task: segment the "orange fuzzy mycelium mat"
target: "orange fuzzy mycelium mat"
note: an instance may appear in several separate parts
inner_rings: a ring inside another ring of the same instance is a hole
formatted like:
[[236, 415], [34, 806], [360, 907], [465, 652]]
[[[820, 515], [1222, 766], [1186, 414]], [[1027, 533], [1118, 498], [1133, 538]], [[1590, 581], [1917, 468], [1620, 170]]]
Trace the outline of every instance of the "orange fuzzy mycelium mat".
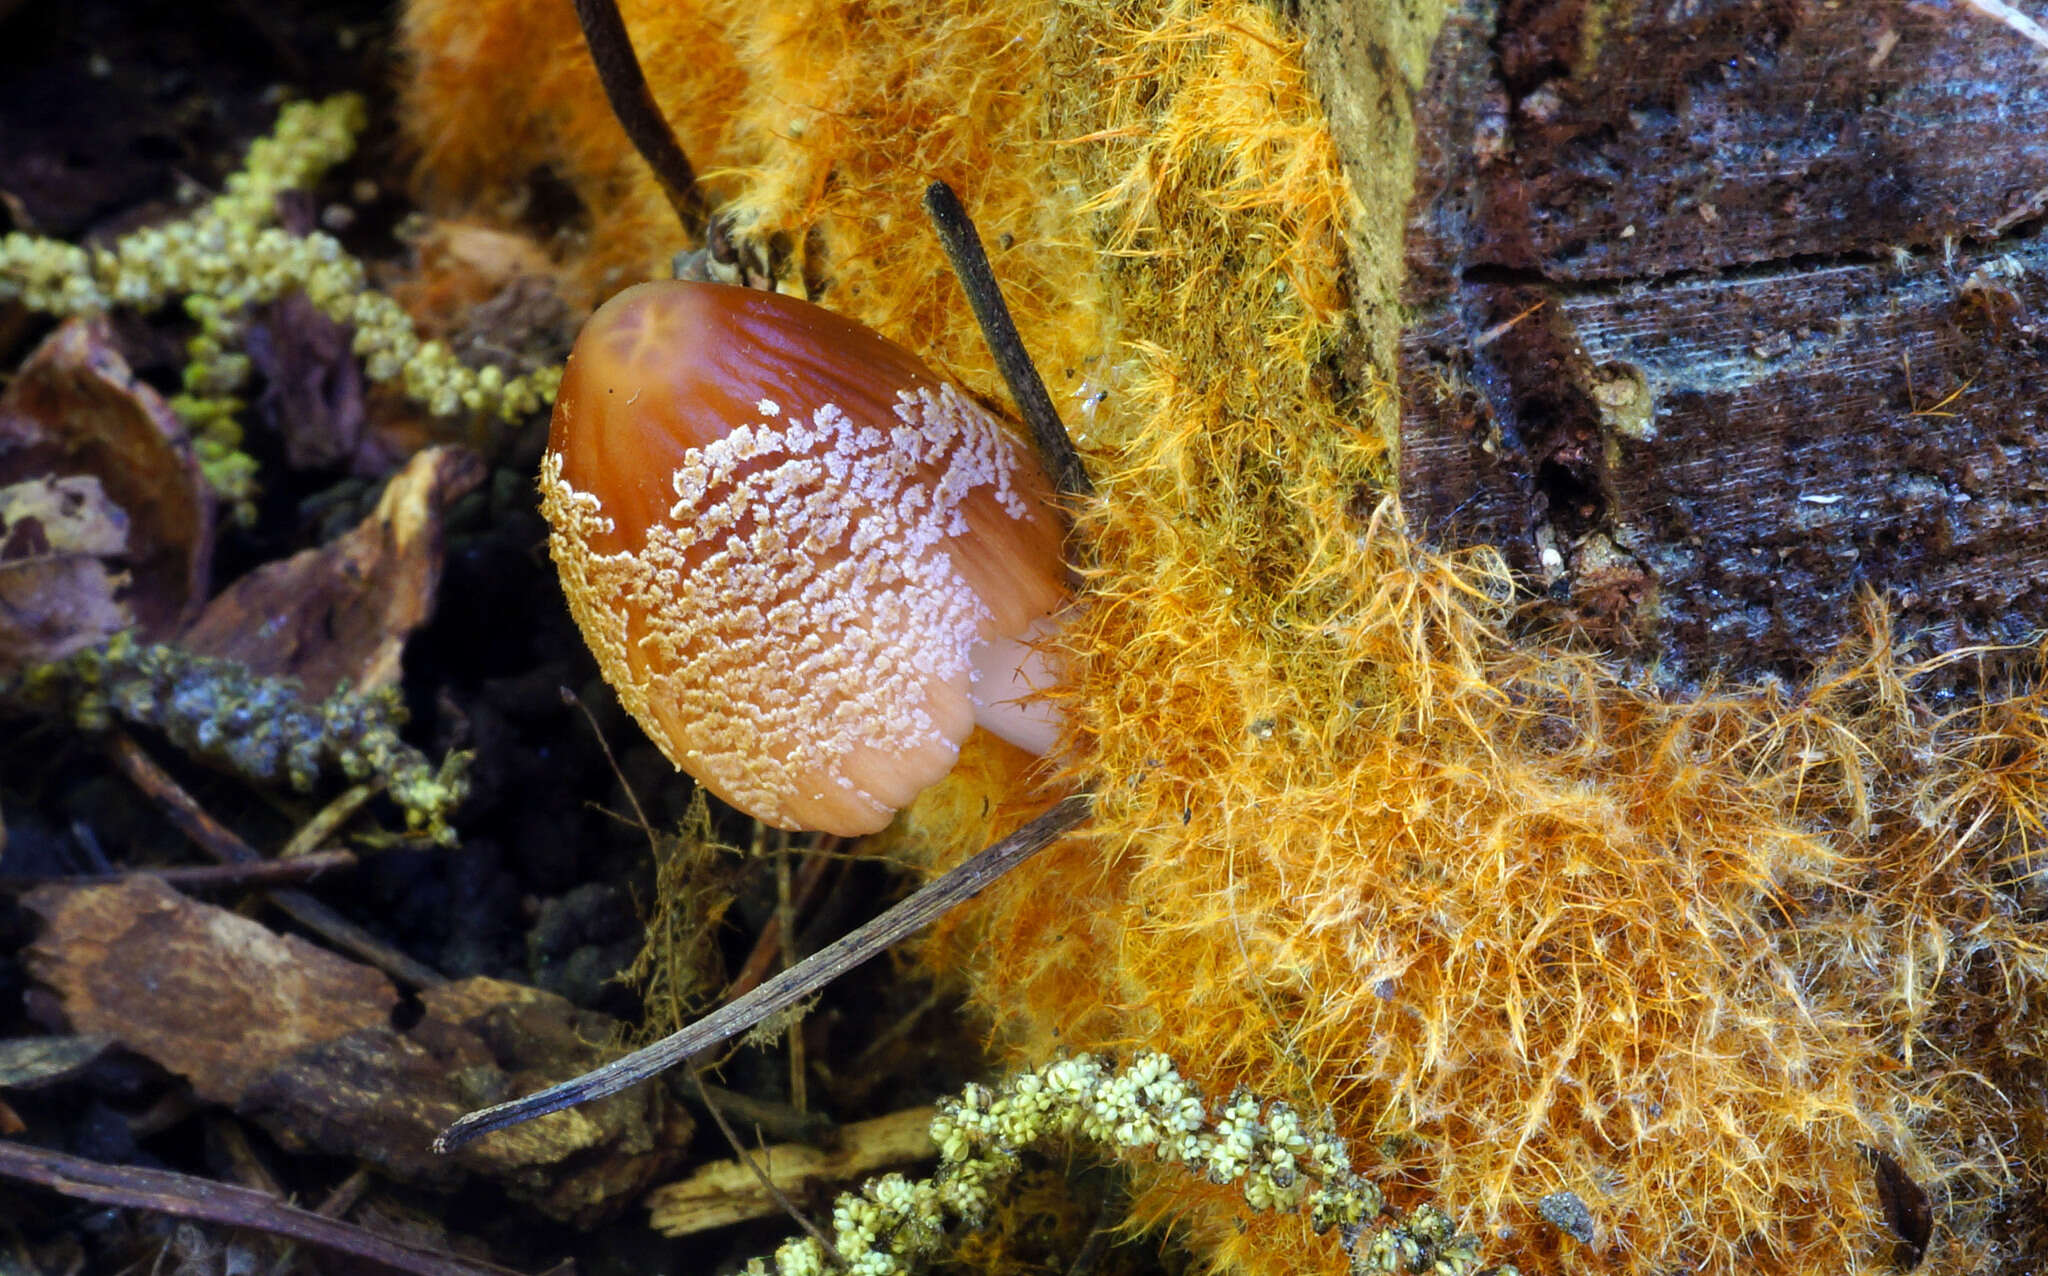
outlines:
[[[1340, 349], [1389, 350], [1394, 308], [1347, 297], [1346, 282], [1391, 277], [1404, 209], [1362, 206], [1346, 186], [1289, 33], [1263, 6], [1239, 3], [717, 3], [625, 6], [660, 102], [742, 234], [806, 246], [831, 282], [822, 299], [902, 340], [982, 394], [1000, 394], [985, 351], [916, 204], [926, 180], [950, 179], [978, 220], [1023, 332], [1082, 442], [1102, 493], [1080, 516], [1089, 605], [1066, 631], [1067, 778], [1095, 786], [1096, 818], [944, 926], [925, 953], [967, 975], [1004, 1051], [1023, 1064], [1071, 1049], [1162, 1049], [1216, 1097], [1241, 1084], [1330, 1116], [1399, 1204], [1433, 1199], [1525, 1272], [1888, 1271], [1892, 1252], [1873, 1167], [1884, 1157], [1932, 1192], [1940, 1227], [1926, 1270], [1971, 1271], [1999, 1257], [1991, 1224], [2013, 1190], [2041, 1191], [2048, 1062], [2048, 899], [2039, 841], [2048, 722], [2030, 656], [2013, 688], [1933, 704], [1875, 605], [1866, 636], [1800, 689], [1725, 688], [1676, 704], [1623, 681], [1596, 657], [1510, 639], [1510, 584], [1493, 554], [1433, 555], [1409, 541], [1388, 498], [1389, 370], [1338, 375]], [[592, 221], [570, 268], [599, 295], [659, 271], [680, 242], [664, 203], [610, 119], [565, 6], [411, 0], [409, 113], [427, 188], [453, 207], [488, 210], [544, 165], [581, 194]], [[1141, 1217], [1178, 1222], [1211, 1262], [1245, 1272], [1343, 1271], [1343, 1254], [1299, 1219], [1251, 1216], [1236, 1195], [1165, 1168], [1139, 1168]], [[1046, 799], [987, 753], [907, 814], [900, 839], [947, 861], [985, 844]], [[1438, 12], [1382, 6], [1390, 46], [1424, 47]], [[1539, 1207], [1573, 1192], [1594, 1221], [1591, 1245], [1564, 1238]]]

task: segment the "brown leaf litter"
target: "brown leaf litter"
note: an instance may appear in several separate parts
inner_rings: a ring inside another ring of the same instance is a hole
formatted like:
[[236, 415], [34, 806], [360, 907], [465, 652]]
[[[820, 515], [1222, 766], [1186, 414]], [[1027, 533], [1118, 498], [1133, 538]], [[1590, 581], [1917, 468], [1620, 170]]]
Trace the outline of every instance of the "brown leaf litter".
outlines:
[[204, 597], [213, 541], [214, 504], [184, 428], [159, 394], [138, 379], [114, 346], [105, 320], [82, 318], [66, 321], [29, 356], [0, 397], [0, 602], [0, 666], [60, 658], [134, 623], [149, 637], [168, 637], [191, 617]]
[[615, 1210], [672, 1167], [689, 1135], [689, 1118], [658, 1088], [643, 1088], [519, 1127], [444, 1159], [428, 1152], [432, 1134], [463, 1113], [598, 1063], [612, 1022], [545, 992], [482, 977], [447, 982], [420, 992], [418, 1021], [400, 1029], [408, 1011], [390, 982], [377, 971], [223, 909], [188, 900], [156, 880], [138, 878], [107, 887], [37, 889], [23, 901], [44, 927], [26, 957], [32, 976], [55, 996], [70, 1032], [106, 1035], [188, 1081], [199, 1099], [226, 1106], [267, 1129], [283, 1146], [363, 1159], [399, 1179], [445, 1187], [468, 1170], [500, 1181], [507, 1191], [553, 1217], [586, 1224]]
[[255, 569], [215, 597], [184, 637], [182, 644], [197, 653], [236, 660], [256, 673], [299, 678], [309, 701], [325, 697], [344, 679], [358, 692], [396, 684], [406, 637], [430, 617], [443, 562], [443, 520], [449, 507], [483, 480], [486, 465], [474, 452], [444, 445], [419, 452], [390, 481], [373, 512], [354, 529], [326, 544]]

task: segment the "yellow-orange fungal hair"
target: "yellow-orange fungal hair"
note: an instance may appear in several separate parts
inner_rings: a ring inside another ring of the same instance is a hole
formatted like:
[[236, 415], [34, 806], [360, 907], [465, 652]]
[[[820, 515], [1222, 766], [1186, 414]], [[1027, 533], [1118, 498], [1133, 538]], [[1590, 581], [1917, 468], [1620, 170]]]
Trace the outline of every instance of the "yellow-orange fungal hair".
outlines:
[[[1240, 1082], [1337, 1117], [1358, 1161], [1402, 1204], [1434, 1198], [1526, 1272], [1879, 1271], [1890, 1258], [1866, 1146], [1884, 1149], [1944, 1203], [1934, 1270], [1977, 1271], [1998, 1254], [1989, 1227], [2001, 1193], [2046, 1179], [2047, 943], [2038, 902], [2043, 706], [2032, 684], [1932, 718], [1913, 702], [1918, 669], [1881, 623], [1804, 688], [1720, 688], [1689, 703], [1666, 703], [1587, 654], [1514, 636], [1506, 575], [1491, 554], [1431, 555], [1412, 543], [1386, 496], [1404, 194], [1360, 207], [1341, 172], [1291, 33], [1259, 3], [819, 3], [801, 6], [714, 4], [628, 11], [638, 39], [714, 30], [702, 59], [653, 60], [661, 100], [688, 126], [683, 139], [750, 227], [817, 246], [837, 304], [917, 347], [971, 387], [995, 384], [915, 203], [930, 176], [952, 180], [981, 224], [1025, 335], [1089, 452], [1102, 496], [1078, 529], [1096, 551], [1087, 616], [1061, 637], [1071, 677], [1059, 697], [1079, 745], [1070, 778], [1101, 777], [1096, 820], [948, 926], [926, 953], [967, 973], [1006, 1053], [1031, 1062], [1068, 1048], [1161, 1048], [1220, 1097]], [[1343, 1254], [1300, 1220], [1250, 1215], [1224, 1191], [1159, 1167], [1141, 1170], [1140, 1217], [1176, 1224], [1217, 1267], [1264, 1274], [1344, 1271]], [[1004, 757], [975, 751], [975, 763], [909, 810], [906, 842], [964, 855], [1027, 814]], [[668, 246], [636, 212], [660, 197], [624, 164], [618, 206], [589, 178], [596, 263], [658, 258]], [[1366, 7], [1405, 75], [1442, 17], [1435, 5]], [[1538, 1206], [1556, 1191], [1580, 1197], [1596, 1227], [1592, 1246], [1562, 1236]], [[1392, 78], [1382, 135], [1399, 142], [1409, 81]], [[528, 108], [535, 135], [584, 146], [546, 116], [585, 104]]]

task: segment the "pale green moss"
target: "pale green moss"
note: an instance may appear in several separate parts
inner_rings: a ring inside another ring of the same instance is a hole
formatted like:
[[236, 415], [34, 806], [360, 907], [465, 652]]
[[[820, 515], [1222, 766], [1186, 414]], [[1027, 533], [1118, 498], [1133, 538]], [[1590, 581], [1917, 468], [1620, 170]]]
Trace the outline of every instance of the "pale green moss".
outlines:
[[125, 307], [150, 310], [181, 299], [200, 327], [188, 346], [187, 391], [172, 402], [196, 435], [203, 471], [225, 500], [244, 505], [253, 491], [254, 464], [239, 450], [239, 392], [248, 378], [248, 358], [236, 350], [244, 308], [300, 289], [327, 317], [355, 328], [354, 347], [373, 382], [400, 381], [406, 394], [440, 416], [473, 411], [514, 421], [551, 403], [562, 371], [554, 366], [515, 376], [498, 367], [469, 368], [439, 342], [421, 340], [408, 315], [392, 298], [369, 287], [363, 267], [329, 234], [295, 235], [273, 224], [278, 194], [306, 187], [348, 156], [365, 117], [361, 98], [342, 95], [320, 101], [286, 104], [272, 133], [251, 145], [243, 169], [227, 179], [226, 190], [187, 219], [131, 232], [107, 248], [86, 248], [17, 232], [0, 238], [0, 301], [14, 300], [37, 312], [69, 316]]
[[1217, 1184], [1241, 1184], [1246, 1203], [1260, 1212], [1306, 1209], [1318, 1233], [1337, 1227], [1355, 1274], [1427, 1273], [1436, 1276], [1516, 1276], [1513, 1266], [1483, 1267], [1479, 1237], [1460, 1233], [1445, 1212], [1425, 1203], [1403, 1216], [1389, 1207], [1378, 1187], [1354, 1172], [1343, 1141], [1284, 1104], [1240, 1092], [1212, 1111], [1164, 1054], [1140, 1053], [1117, 1069], [1095, 1055], [1076, 1055], [1009, 1078], [995, 1088], [974, 1085], [940, 1104], [931, 1128], [941, 1165], [929, 1179], [912, 1181], [899, 1174], [885, 1174], [836, 1199], [832, 1220], [832, 1256], [812, 1237], [795, 1238], [745, 1269], [750, 1276], [823, 1276], [839, 1269], [857, 1276], [899, 1276], [941, 1246], [949, 1219], [980, 1224], [1028, 1145], [1080, 1141], [1113, 1156], [1137, 1154], [1182, 1167]]

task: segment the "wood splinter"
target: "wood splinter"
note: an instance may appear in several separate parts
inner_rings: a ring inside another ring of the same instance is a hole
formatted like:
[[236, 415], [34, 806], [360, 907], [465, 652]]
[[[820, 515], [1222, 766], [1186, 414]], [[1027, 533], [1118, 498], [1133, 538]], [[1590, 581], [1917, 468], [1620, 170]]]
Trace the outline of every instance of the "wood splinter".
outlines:
[[[753, 1157], [783, 1195], [802, 1197], [818, 1184], [856, 1182], [887, 1169], [933, 1160], [939, 1154], [928, 1133], [935, 1109], [925, 1105], [842, 1127], [835, 1147], [826, 1150], [802, 1144], [784, 1144], [761, 1149]], [[776, 1216], [782, 1209], [776, 1198], [758, 1181], [749, 1165], [737, 1158], [704, 1164], [683, 1179], [651, 1191], [646, 1200], [651, 1226], [668, 1237], [685, 1236], [742, 1221]]]

